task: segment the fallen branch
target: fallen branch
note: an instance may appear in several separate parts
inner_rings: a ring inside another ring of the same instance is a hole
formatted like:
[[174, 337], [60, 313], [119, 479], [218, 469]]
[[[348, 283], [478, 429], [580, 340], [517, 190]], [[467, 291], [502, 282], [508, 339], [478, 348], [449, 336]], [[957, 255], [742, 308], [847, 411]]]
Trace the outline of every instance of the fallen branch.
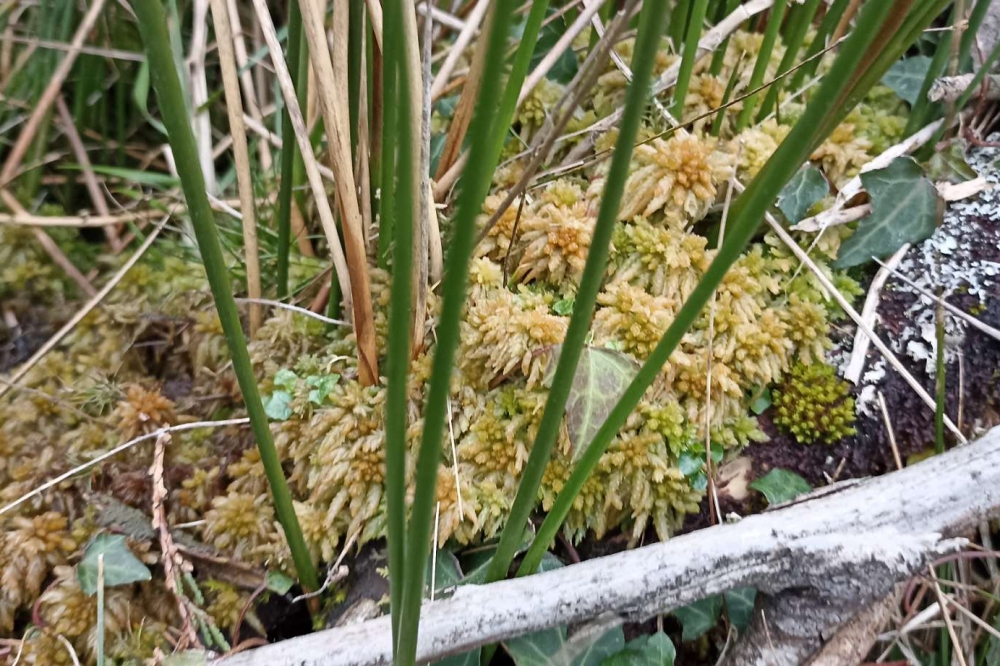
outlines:
[[[533, 631], [584, 621], [611, 612], [631, 621], [661, 614], [709, 595], [746, 585], [773, 597], [793, 588], [808, 588], [842, 600], [855, 597], [861, 604], [891, 592], [891, 584], [906, 578], [939, 553], [958, 549], [961, 540], [952, 539], [1000, 512], [1000, 431], [997, 427], [974, 444], [955, 449], [898, 472], [826, 492], [733, 524], [706, 529], [664, 542], [532, 576], [481, 586], [463, 586], [451, 598], [423, 607], [418, 658], [424, 662]], [[316, 666], [390, 664], [392, 644], [390, 618], [384, 617], [359, 624], [323, 631], [215, 661], [215, 666]]]

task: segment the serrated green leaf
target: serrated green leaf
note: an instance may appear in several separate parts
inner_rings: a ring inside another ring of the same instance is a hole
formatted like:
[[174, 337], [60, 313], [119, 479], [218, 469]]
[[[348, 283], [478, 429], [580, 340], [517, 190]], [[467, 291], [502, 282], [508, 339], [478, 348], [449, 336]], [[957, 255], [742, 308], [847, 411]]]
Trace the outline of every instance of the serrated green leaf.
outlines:
[[796, 497], [812, 490], [810, 484], [796, 473], [784, 469], [776, 468], [764, 476], [750, 483], [749, 487], [763, 493], [769, 505], [775, 505], [790, 501]]
[[777, 205], [790, 223], [794, 224], [802, 220], [811, 208], [829, 192], [829, 184], [820, 170], [811, 164], [806, 164], [798, 171], [782, 190], [779, 196]]
[[723, 600], [722, 595], [713, 595], [694, 603], [674, 610], [673, 614], [682, 623], [682, 641], [686, 642], [694, 640], [700, 637], [710, 629], [716, 625], [720, 616]]
[[673, 666], [676, 658], [676, 649], [669, 637], [662, 631], [652, 635], [642, 636], [631, 641], [627, 644], [624, 650], [607, 658], [602, 662], [601, 666]]
[[568, 637], [564, 627], [538, 632], [509, 640], [503, 644], [516, 666], [599, 666], [608, 656], [621, 652], [625, 646], [623, 630], [620, 625], [609, 629], [589, 624]]
[[[574, 449], [574, 459], [582, 453], [582, 449], [592, 440], [626, 388], [638, 372], [639, 365], [632, 357], [624, 353], [604, 348], [586, 346], [582, 349], [580, 359], [575, 372], [569, 397], [565, 409], [569, 439]], [[549, 364], [545, 381], [549, 382], [554, 372], [561, 346], [556, 346], [553, 351], [553, 358]]]
[[887, 168], [863, 173], [861, 179], [872, 200], [872, 213], [860, 221], [856, 230], [841, 246], [835, 266], [841, 269], [865, 263], [873, 257], [883, 257], [894, 252], [905, 243], [915, 243], [925, 239], [933, 233], [942, 213], [941, 200], [934, 185], [924, 177], [918, 164], [908, 156], [895, 159]]
[[886, 73], [881, 82], [894, 91], [900, 99], [914, 106], [916, 102], [932, 60], [929, 56], [916, 55], [896, 62]]
[[728, 591], [723, 594], [729, 620], [740, 632], [744, 631], [749, 625], [751, 621], [757, 592], [756, 588], [750, 587], [738, 588]]
[[77, 566], [77, 576], [82, 591], [89, 596], [97, 592], [98, 568], [98, 557], [104, 555], [104, 587], [112, 587], [130, 584], [136, 582], [150, 580], [151, 574], [149, 570], [128, 548], [124, 536], [101, 533], [94, 537], [88, 545], [81, 561]]
[[277, 421], [284, 421], [291, 417], [292, 411], [290, 406], [292, 401], [292, 395], [285, 391], [276, 391], [270, 395], [264, 398], [264, 407], [266, 415], [271, 419]]
[[568, 316], [571, 314], [575, 304], [575, 299], [568, 298], [566, 299], [562, 299], [556, 302], [552, 306], [552, 311], [556, 314], [562, 316]]
[[273, 381], [273, 385], [286, 391], [291, 392], [295, 390], [298, 379], [297, 374], [291, 370], [282, 368], [278, 370], [275, 375]]
[[265, 575], [265, 582], [267, 589], [281, 595], [287, 594], [294, 584], [294, 580], [280, 571], [276, 570], [268, 570]]

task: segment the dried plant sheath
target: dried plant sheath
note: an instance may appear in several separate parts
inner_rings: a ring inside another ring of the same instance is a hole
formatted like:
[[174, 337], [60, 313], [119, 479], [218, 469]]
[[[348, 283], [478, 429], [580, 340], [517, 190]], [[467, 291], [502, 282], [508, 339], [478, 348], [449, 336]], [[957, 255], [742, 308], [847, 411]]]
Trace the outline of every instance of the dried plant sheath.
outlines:
[[173, 152], [199, 247], [239, 384], [273, 498], [276, 514], [284, 530], [296, 569], [303, 586], [308, 589], [316, 589], [318, 582], [315, 569], [294, 510], [291, 496], [271, 434], [267, 417], [263, 408], [234, 299], [230, 289], [229, 278], [198, 160], [197, 152], [167, 34], [164, 10], [159, 0], [136, 0], [133, 4], [150, 67], [151, 77]]
[[[347, 60], [346, 43], [348, 27], [344, 20], [334, 26], [334, 44], [343, 44], [346, 48], [336, 50], [337, 58], [333, 59], [327, 46], [322, 10], [315, 3], [306, 1], [300, 4], [310, 60], [316, 74], [316, 86], [327, 134], [331, 166], [335, 174], [345, 251], [350, 276], [353, 305], [353, 318], [358, 347], [358, 362], [359, 380], [364, 385], [372, 385], [379, 380], [369, 277], [362, 218], [355, 188], [351, 155], [347, 102]], [[346, 5], [348, 0], [335, 0]]]
[[[241, 207], [247, 282], [247, 291], [249, 299], [260, 299], [262, 295], [254, 196], [249, 153], [243, 117], [243, 108], [228, 12], [225, 0], [211, 0], [211, 9], [216, 36], [230, 128], [233, 140], [233, 152], [236, 165], [237, 181]], [[261, 324], [261, 306], [253, 303], [249, 309], [249, 330], [252, 337]]]

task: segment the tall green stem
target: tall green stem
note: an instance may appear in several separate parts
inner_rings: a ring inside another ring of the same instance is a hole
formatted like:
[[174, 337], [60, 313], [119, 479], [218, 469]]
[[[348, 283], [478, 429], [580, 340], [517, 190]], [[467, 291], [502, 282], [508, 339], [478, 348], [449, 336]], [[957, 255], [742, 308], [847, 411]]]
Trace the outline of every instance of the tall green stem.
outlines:
[[539, 486], [559, 433], [574, 374], [588, 333], [597, 297], [606, 268], [610, 242], [616, 224], [634, 144], [649, 92], [649, 84], [659, 40], [666, 18], [666, 0], [647, 0], [642, 9], [639, 20], [639, 29], [633, 61], [633, 80], [626, 93], [626, 103], [583, 275], [576, 295], [574, 307], [536, 437], [528, 460], [525, 465], [511, 512], [488, 570], [487, 581], [494, 581], [505, 577], [536, 501]]
[[[773, 49], [779, 33], [787, 4], [787, 0], [775, 0], [773, 5], [759, 53], [752, 72], [749, 87], [750, 91], [758, 88], [763, 82]], [[757, 95], [753, 94], [744, 99], [742, 109], [737, 119], [735, 129], [737, 133], [743, 130], [750, 122], [756, 105]]]
[[[292, 195], [294, 182], [293, 174], [298, 145], [293, 140], [293, 129], [290, 116], [285, 105], [282, 112], [281, 127], [283, 141], [281, 155], [281, 172], [279, 188], [276, 225], [277, 231], [277, 265], [276, 270], [277, 294], [279, 301], [287, 298], [289, 291], [289, 264], [291, 237], [291, 215]], [[289, 71], [298, 74], [303, 42], [300, 11], [297, 0], [289, 0], [287, 24], [288, 43], [287, 60]], [[293, 81], [297, 90], [302, 80]]]
[[[850, 0], [836, 0], [828, 7], [825, 15], [819, 26], [805, 55], [806, 60], [818, 54], [827, 46], [826, 41], [836, 28], [842, 15], [846, 10]], [[818, 58], [797, 71], [788, 86], [794, 90], [799, 89], [806, 80], [813, 76], [820, 63]]]
[[682, 120], [685, 100], [697, 56], [698, 45], [708, 6], [708, 0], [695, 0], [692, 8], [684, 43], [681, 63], [674, 91], [672, 113], [677, 120]]
[[[777, 77], [789, 71], [794, 65], [806, 35], [819, 6], [821, 0], [805, 0], [804, 4], [794, 9], [789, 21], [787, 30], [784, 35], [785, 52], [777, 70]], [[777, 82], [769, 88], [757, 117], [758, 122], [762, 121], [776, 106], [781, 89], [786, 86], [784, 82]]]
[[292, 499], [271, 434], [258, 390], [216, 229], [179, 80], [167, 34], [163, 4], [158, 0], [133, 0], [133, 5], [149, 63], [151, 77], [156, 93], [198, 244], [239, 384], [273, 498], [277, 516], [283, 528], [300, 581], [305, 589], [314, 590], [318, 585], [317, 575], [294, 510]]
[[[455, 357], [459, 342], [461, 317], [464, 306], [470, 261], [474, 247], [476, 220], [494, 168], [489, 161], [493, 133], [500, 131], [496, 118], [500, 91], [495, 85], [483, 85], [480, 90], [469, 131], [471, 146], [453, 223], [453, 236], [448, 252], [442, 286], [443, 298], [437, 330], [437, 341], [424, 411], [424, 424], [416, 467], [416, 486], [407, 535], [403, 603], [396, 657], [396, 666], [410, 666], [414, 663], [427, 557], [429, 553], [436, 484]], [[493, 5], [483, 75], [485, 81], [498, 81], [502, 70], [504, 49], [515, 4], [514, 0], [502, 0]]]

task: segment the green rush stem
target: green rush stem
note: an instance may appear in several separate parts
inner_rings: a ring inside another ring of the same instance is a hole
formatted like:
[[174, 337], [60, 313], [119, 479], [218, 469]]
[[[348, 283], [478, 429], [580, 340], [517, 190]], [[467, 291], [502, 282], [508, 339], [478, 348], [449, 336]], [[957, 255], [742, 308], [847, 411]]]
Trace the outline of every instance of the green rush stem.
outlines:
[[[297, 154], [297, 144], [292, 139], [294, 132], [286, 104], [282, 110], [281, 127], [283, 146], [281, 153], [281, 172], [278, 197], [276, 226], [277, 234], [277, 254], [276, 279], [278, 300], [284, 300], [289, 295], [289, 262], [291, 239], [291, 212], [295, 165]], [[305, 83], [299, 75], [300, 71], [299, 64], [302, 59], [303, 38], [301, 16], [298, 0], [289, 0], [287, 23], [287, 62], [289, 71], [297, 76], [293, 83], [297, 90]]]
[[716, 114], [712, 124], [710, 132], [713, 137], [720, 138], [722, 126], [726, 115], [726, 108], [730, 101], [732, 94], [739, 79], [740, 65], [738, 61], [731, 74], [722, 98], [720, 107]]
[[[937, 105], [930, 102], [927, 98], [927, 94], [935, 80], [943, 75], [949, 58], [952, 35], [951, 31], [943, 31], [940, 35], [936, 48], [918, 94], [916, 102], [912, 107], [904, 133], [905, 136], [909, 136], [925, 125]], [[955, 19], [953, 10], [952, 15], [949, 19], [949, 25]]]
[[972, 64], [972, 48], [975, 41], [975, 37], [991, 4], [991, 0], [978, 0], [974, 6], [969, 16], [967, 28], [963, 31], [960, 41], [959, 51], [960, 59], [960, 71], [966, 71], [970, 69]]
[[[719, 45], [713, 55], [709, 70], [713, 76], [718, 76], [722, 69], [728, 47], [729, 37], [727, 36]], [[720, 21], [733, 12], [740, 3], [740, 0], [727, 0], [722, 14], [716, 17], [716, 22]]]
[[316, 590], [318, 585], [317, 575], [294, 510], [292, 499], [270, 431], [267, 417], [262, 405], [235, 302], [231, 291], [230, 280], [209, 203], [176, 67], [166, 29], [166, 18], [161, 0], [133, 0], [132, 6], [136, 14], [149, 65], [151, 77], [177, 167], [192, 223], [239, 384], [273, 498], [277, 516], [283, 528], [301, 584], [307, 590]]
[[536, 500], [538, 489], [562, 425], [564, 411], [575, 372], [589, 331], [597, 296], [606, 268], [611, 238], [616, 224], [634, 145], [649, 93], [649, 83], [661, 33], [666, 17], [666, 0], [647, 0], [640, 13], [638, 33], [633, 60], [633, 79], [627, 90], [625, 107], [601, 202], [588, 256], [576, 297], [573, 310], [534, 443], [524, 469], [508, 520], [487, 571], [487, 581], [492, 582], [505, 577], [522, 538], [525, 527]]
[[[775, 0], [771, 12], [760, 49], [751, 76], [749, 86], [751, 90], [760, 86], [763, 82], [773, 49], [780, 31], [788, 0]], [[739, 133], [749, 125], [756, 105], [757, 95], [752, 95], [743, 100], [743, 105], [735, 126], [735, 132]]]
[[[809, 28], [822, 0], [806, 0], [803, 4], [794, 9], [789, 19], [787, 31], [784, 36], [785, 52], [777, 70], [778, 76], [788, 71], [794, 64]], [[783, 86], [779, 84], [771, 87], [768, 91], [757, 117], [757, 122], [762, 122], [776, 106], [779, 94]]]
[[[532, 4], [514, 59], [499, 105], [488, 160], [492, 170], [498, 162], [508, 133], [507, 130], [514, 113], [523, 83], [528, 71], [543, 21], [549, 5], [549, 0], [535, 0]], [[480, 198], [484, 198], [488, 192], [489, 180], [483, 183]], [[612, 0], [606, 0], [606, 6], [612, 6]]]
[[672, 113], [678, 120], [682, 119], [685, 101], [689, 86], [691, 77], [697, 57], [698, 45], [708, 6], [708, 0], [694, 0], [684, 40], [682, 58], [674, 91]]
[[400, 631], [404, 610], [404, 596], [406, 574], [406, 460], [406, 379], [410, 350], [411, 320], [412, 254], [409, 250], [412, 242], [412, 218], [408, 214], [399, 226], [394, 224], [399, 209], [395, 204], [398, 189], [401, 197], [409, 197], [410, 188], [402, 186], [401, 180], [412, 175], [400, 174], [399, 183], [395, 177], [395, 163], [399, 141], [409, 133], [409, 123], [397, 121], [406, 118], [399, 107], [403, 98], [409, 100], [408, 86], [398, 78], [407, 72], [402, 59], [406, 57], [402, 25], [404, 9], [400, 0], [390, 0], [385, 3], [382, 70], [383, 126], [380, 216], [378, 264], [387, 268], [393, 242], [407, 241], [400, 252], [392, 253], [393, 265], [390, 298], [390, 332], [387, 351], [386, 460], [387, 543], [394, 658], [399, 659]]
[[692, 0], [677, 0], [669, 15], [669, 22], [667, 32], [675, 52], [680, 52], [682, 42], [689, 20], [689, 7]]
[[726, 236], [715, 258], [661, 339], [583, 453], [545, 519], [518, 570], [519, 577], [534, 572], [569, 512], [575, 499], [609, 445], [655, 379], [684, 335], [693, 324], [732, 265], [737, 261], [746, 245], [755, 234], [760, 221], [781, 190], [812, 151], [850, 111], [849, 101], [864, 92], [855, 87], [874, 84], [868, 77], [860, 77], [856, 74], [863, 66], [876, 73], [878, 69], [885, 69], [902, 53], [901, 49], [889, 51], [875, 41], [892, 10], [899, 11], [898, 2], [866, 3], [858, 23], [800, 120], [732, 207]]
[[[1000, 42], [998, 42], [975, 74], [966, 88], [953, 105], [955, 109], [962, 110], [982, 83], [987, 72], [991, 71], [1000, 56]], [[917, 154], [922, 157], [933, 150], [937, 143], [941, 141], [948, 129], [947, 124], [943, 122], [925, 146], [924, 150]]]
[[[834, 0], [827, 10], [805, 55], [806, 58], [810, 58], [826, 48], [826, 40], [833, 32], [851, 0]], [[820, 63], [818, 59], [805, 68], [800, 69], [789, 84], [789, 89], [798, 90], [805, 82], [813, 77]]]
[[[494, 135], [502, 130], [496, 119], [500, 94], [498, 85], [483, 85], [480, 90], [469, 130], [470, 144], [469, 157], [457, 203], [457, 209], [453, 222], [453, 234], [447, 256], [442, 285], [442, 304], [437, 329], [437, 340], [424, 409], [424, 422], [416, 466], [416, 486], [407, 535], [403, 602], [395, 666], [412, 666], [415, 660], [419, 618], [424, 586], [427, 558], [429, 553], [441, 444], [443, 437], [455, 357], [460, 338], [460, 324], [466, 296], [469, 264], [475, 246], [476, 220], [493, 174], [493, 165], [489, 159]], [[516, 1], [502, 0], [494, 4], [485, 48], [484, 82], [500, 81], [503, 66], [504, 50]]]

